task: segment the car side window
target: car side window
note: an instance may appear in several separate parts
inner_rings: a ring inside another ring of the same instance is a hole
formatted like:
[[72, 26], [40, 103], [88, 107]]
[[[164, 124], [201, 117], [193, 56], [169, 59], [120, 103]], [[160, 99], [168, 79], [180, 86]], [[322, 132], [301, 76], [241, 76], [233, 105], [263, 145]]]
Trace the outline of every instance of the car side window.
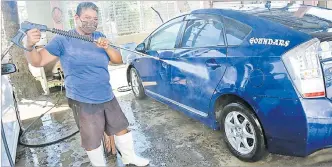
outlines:
[[224, 19], [224, 23], [226, 31], [226, 36], [228, 45], [240, 45], [248, 34], [251, 32], [251, 27], [238, 21], [228, 18], [225, 17]]
[[189, 20], [186, 27], [182, 40], [182, 47], [199, 47], [216, 46], [225, 45], [223, 32], [222, 23], [218, 21], [212, 19], [202, 20], [204, 19], [195, 20], [197, 19], [193, 20]]
[[[146, 39], [148, 47], [146, 48], [149, 50], [158, 50], [173, 49], [175, 46], [178, 34], [181, 26], [186, 15], [182, 15], [180, 16], [179, 16], [170, 20], [163, 24], [154, 31], [150, 36], [150, 37]], [[165, 37], [166, 35], [166, 39]]]
[[150, 42], [149, 49], [152, 50], [158, 50], [173, 49], [175, 46], [178, 34], [179, 31], [183, 22], [176, 22], [178, 23], [174, 23], [167, 27], [159, 31], [151, 37]]

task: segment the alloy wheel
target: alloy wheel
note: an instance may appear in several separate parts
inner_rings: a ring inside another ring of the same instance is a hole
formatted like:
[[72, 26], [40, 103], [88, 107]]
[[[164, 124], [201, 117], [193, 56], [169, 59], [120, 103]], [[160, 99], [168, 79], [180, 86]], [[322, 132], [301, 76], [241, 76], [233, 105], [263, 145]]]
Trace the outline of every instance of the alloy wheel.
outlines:
[[229, 113], [228, 113], [225, 120], [224, 124], [226, 135], [227, 138], [232, 147], [238, 152], [243, 155], [248, 154], [253, 151], [254, 148], [256, 143], [255, 131], [254, 128], [246, 116], [237, 111], [233, 111]]

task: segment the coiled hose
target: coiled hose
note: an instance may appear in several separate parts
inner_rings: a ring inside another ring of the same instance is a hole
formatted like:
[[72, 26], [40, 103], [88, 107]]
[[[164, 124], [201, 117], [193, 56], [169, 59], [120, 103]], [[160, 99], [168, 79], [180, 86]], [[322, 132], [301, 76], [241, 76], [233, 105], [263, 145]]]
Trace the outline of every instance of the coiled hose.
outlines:
[[[75, 135], [80, 131], [78, 130], [71, 134], [57, 140], [46, 143], [38, 144], [32, 144], [24, 143], [22, 140], [22, 136], [24, 136], [31, 128], [38, 120], [58, 105], [61, 98], [62, 88], [62, 84], [61, 87], [61, 92], [56, 95], [59, 96], [56, 102], [51, 108], [46, 111], [41, 115], [37, 118], [30, 124], [24, 130], [22, 122], [20, 118], [20, 114], [18, 109], [17, 102], [15, 95], [13, 95], [14, 99], [14, 103], [17, 117], [20, 129], [20, 131], [19, 144], [20, 144], [27, 147], [43, 147], [51, 145], [62, 141], [71, 137]], [[63, 82], [63, 79], [61, 71], [58, 68], [58, 72], [61, 78], [61, 82]]]
[[[48, 29], [46, 30], [52, 33], [68, 37], [73, 38], [74, 38], [89, 42], [97, 42], [90, 36], [86, 36], [75, 33], [77, 32], [70, 31], [60, 30], [62, 29], [51, 28], [53, 29]], [[141, 55], [142, 53], [136, 51], [121, 47], [111, 44], [108, 45], [110, 46], [117, 49], [121, 49]], [[128, 85], [124, 86], [122, 86], [118, 88], [117, 89], [118, 92], [126, 92], [131, 90], [130, 86]]]
[[[78, 130], [71, 134], [57, 140], [45, 143], [39, 144], [32, 144], [24, 143], [22, 140], [22, 136], [23, 136], [31, 129], [32, 125], [33, 125], [42, 117], [50, 111], [55, 107], [57, 106], [59, 102], [61, 97], [59, 92], [58, 96], [59, 96], [56, 103], [49, 109], [37, 118], [30, 124], [24, 130], [23, 127], [22, 123], [20, 120], [19, 122], [21, 129], [21, 133], [19, 139], [19, 144], [20, 144], [27, 147], [43, 147], [51, 145], [59, 142], [69, 138], [75, 135], [80, 131]], [[18, 112], [17, 115], [19, 114]]]
[[[19, 144], [20, 144], [27, 147], [43, 147], [58, 143], [71, 137], [75, 135], [80, 131], [78, 130], [71, 134], [57, 140], [46, 143], [38, 144], [32, 144], [24, 143], [22, 140], [22, 136], [24, 136], [38, 120], [58, 105], [61, 97], [59, 92], [58, 96], [59, 96], [55, 104], [36, 119], [24, 129], [23, 126], [22, 121], [20, 118], [20, 114], [18, 109], [17, 102], [15, 95], [13, 94], [14, 103], [17, 117], [20, 129], [19, 140]], [[53, 28], [47, 30], [50, 31], [50, 32], [61, 35], [86, 41], [89, 42], [97, 42], [89, 36], [85, 36], [77, 34], [73, 32], [66, 31], [58, 29]], [[9, 161], [10, 165], [13, 167], [14, 165], [13, 159], [11, 157], [8, 146], [9, 145], [5, 144], [5, 147], [6, 151]], [[124, 92], [129, 91], [131, 90], [130, 86], [122, 86], [117, 89], [120, 92]], [[115, 45], [111, 44], [108, 45], [110, 46], [118, 49], [122, 49], [128, 51], [133, 52], [137, 54], [141, 54], [141, 53], [125, 48], [119, 47]], [[1, 134], [3, 139], [5, 143], [7, 144], [5, 136], [3, 126], [1, 126]], [[62, 74], [59, 70], [59, 73], [61, 77], [62, 83], [63, 81]], [[104, 146], [105, 155], [106, 153], [107, 155], [107, 151]], [[104, 140], [103, 138], [103, 142], [105, 146]], [[2, 56], [3, 59], [3, 55], [6, 55], [4, 53]], [[61, 88], [61, 93], [62, 91], [62, 86]], [[2, 125], [2, 121], [1, 119], [1, 123]]]
[[[90, 36], [87, 36], [78, 34], [75, 32], [62, 30], [54, 28], [50, 29], [48, 29], [46, 30], [52, 33], [68, 37], [73, 38], [79, 39], [84, 41], [91, 42], [96, 42], [98, 41], [94, 39]], [[134, 50], [132, 50], [125, 48], [117, 46], [113, 44], [109, 44], [109, 46], [110, 46], [117, 49], [121, 49], [131, 52], [141, 55], [143, 53], [138, 52]]]
[[[23, 143], [22, 138], [38, 120], [58, 105], [59, 102], [61, 97], [59, 92], [58, 96], [59, 96], [55, 104], [36, 119], [24, 129], [18, 108], [16, 98], [14, 94], [13, 95], [14, 102], [16, 114], [18, 121], [20, 129], [19, 136], [19, 144], [20, 144], [27, 147], [43, 147], [51, 145], [59, 142], [69, 138], [75, 135], [80, 131], [78, 130], [71, 134], [55, 141], [39, 144], [33, 144]], [[66, 31], [58, 29], [53, 28], [51, 29], [47, 29], [47, 31], [57, 34], [90, 42], [95, 42], [97, 41], [91, 38], [92, 37], [80, 35], [73, 32]], [[5, 149], [11, 167], [15, 167], [14, 161], [11, 156], [6, 139], [5, 133], [4, 131], [2, 119], [1, 120], [1, 136], [3, 140]], [[137, 54], [141, 54], [141, 53], [125, 48], [119, 47], [115, 45], [111, 44], [108, 45], [110, 46], [118, 49], [122, 49], [128, 51], [133, 52]], [[120, 92], [130, 91], [130, 87], [128, 86], [122, 86], [118, 88], [119, 93]], [[1, 60], [2, 60], [4, 56], [8, 53], [9, 49], [15, 44], [11, 42], [10, 46], [1, 54]], [[104, 146], [105, 155], [106, 153], [107, 155], [107, 151]], [[61, 72], [60, 75], [63, 82], [62, 74]], [[105, 146], [104, 140], [103, 138], [103, 142]], [[62, 86], [61, 88], [61, 93], [62, 91]]]

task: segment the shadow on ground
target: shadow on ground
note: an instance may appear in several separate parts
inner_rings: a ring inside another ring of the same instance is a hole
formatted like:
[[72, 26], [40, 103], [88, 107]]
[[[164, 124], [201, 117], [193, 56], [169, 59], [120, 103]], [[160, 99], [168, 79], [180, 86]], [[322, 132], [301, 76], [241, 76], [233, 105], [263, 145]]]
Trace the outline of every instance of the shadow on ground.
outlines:
[[[213, 131], [199, 122], [189, 118], [181, 113], [173, 110], [164, 105], [149, 98], [139, 101], [135, 100], [130, 91], [126, 93], [116, 93], [117, 98], [122, 108], [130, 123], [130, 128], [134, 132], [135, 146], [136, 151], [142, 156], [151, 159], [151, 166], [252, 166], [332, 166], [332, 149], [326, 149], [315, 153], [308, 157], [303, 158], [275, 155], [269, 155], [262, 161], [255, 163], [245, 163], [232, 156], [221, 139], [222, 134], [218, 131]], [[50, 146], [39, 148], [30, 148], [19, 146], [16, 161], [17, 166], [91, 166], [86, 154], [80, 146], [80, 137], [78, 133], [75, 136], [64, 141]], [[62, 107], [67, 107], [67, 109], [52, 113], [45, 116], [42, 120], [38, 121], [33, 130], [26, 135], [27, 142], [44, 142], [51, 141], [77, 130], [71, 111], [66, 104], [66, 99], [60, 100]], [[121, 161], [115, 156], [110, 155], [108, 159], [109, 166], [122, 166]], [[25, 126], [33, 120], [31, 118], [24, 121]]]

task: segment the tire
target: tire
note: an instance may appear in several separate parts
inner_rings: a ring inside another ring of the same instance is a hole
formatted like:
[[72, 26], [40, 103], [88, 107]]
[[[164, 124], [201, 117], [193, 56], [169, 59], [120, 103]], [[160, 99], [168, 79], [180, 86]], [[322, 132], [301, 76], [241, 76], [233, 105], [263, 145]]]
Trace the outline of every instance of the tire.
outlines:
[[[223, 139], [231, 153], [239, 159], [246, 162], [255, 162], [260, 160], [264, 158], [267, 154], [266, 146], [264, 137], [264, 133], [260, 124], [253, 111], [241, 103], [237, 102], [238, 103], [231, 103], [227, 105], [223, 108], [218, 108], [222, 110], [222, 114], [220, 124], [221, 130], [223, 134]], [[235, 118], [237, 118], [238, 122], [235, 121]]]
[[131, 68], [130, 70], [130, 74], [131, 88], [134, 95], [137, 99], [142, 99], [146, 96], [144, 91], [144, 87], [143, 86], [140, 78], [136, 69], [135, 68]]

